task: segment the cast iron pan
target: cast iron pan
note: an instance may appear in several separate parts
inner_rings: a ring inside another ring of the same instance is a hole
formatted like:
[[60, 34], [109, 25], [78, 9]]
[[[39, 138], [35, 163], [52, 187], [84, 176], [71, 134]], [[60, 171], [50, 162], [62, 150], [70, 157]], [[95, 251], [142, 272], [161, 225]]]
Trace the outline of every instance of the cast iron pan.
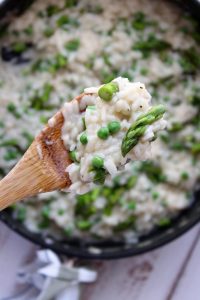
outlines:
[[[12, 229], [29, 240], [45, 248], [49, 248], [58, 253], [69, 256], [73, 256], [86, 259], [113, 259], [126, 257], [141, 254], [167, 244], [180, 236], [194, 226], [200, 219], [200, 191], [194, 192], [194, 200], [189, 208], [184, 210], [178, 217], [173, 220], [171, 225], [168, 228], [156, 229], [149, 234], [140, 238], [137, 244], [133, 245], [128, 245], [119, 240], [90, 241], [86, 241], [78, 239], [66, 239], [61, 241], [57, 241], [51, 236], [45, 238], [41, 235], [32, 233], [25, 228], [22, 224], [12, 218], [12, 211], [8, 209], [0, 213], [0, 219]], [[0, 4], [0, 13], [1, 25], [3, 19], [3, 24], [9, 23], [13, 15], [18, 15], [28, 8], [33, 1], [23, 0], [4, 0], [2, 4]], [[178, 0], [180, 1], [171, 1], [173, 2], [187, 10], [196, 17], [196, 19], [200, 21], [200, 2], [197, 0], [192, 0], [184, 1]]]

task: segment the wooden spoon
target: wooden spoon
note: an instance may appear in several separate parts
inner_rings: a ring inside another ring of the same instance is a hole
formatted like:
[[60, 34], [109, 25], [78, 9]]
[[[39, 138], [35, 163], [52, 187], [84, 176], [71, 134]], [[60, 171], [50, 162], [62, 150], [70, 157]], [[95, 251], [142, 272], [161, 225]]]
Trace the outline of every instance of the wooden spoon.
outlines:
[[[24, 155], [14, 168], [10, 172], [7, 176], [0, 181], [0, 211], [19, 200], [41, 193], [48, 192], [68, 187], [71, 183], [68, 175], [65, 171], [68, 165], [72, 163], [69, 157], [69, 154], [65, 147], [61, 138], [61, 130], [64, 122], [62, 111], [57, 112], [53, 118], [53, 122], [49, 122], [48, 124], [35, 139]], [[82, 94], [75, 98], [75, 100], [80, 101], [84, 94]]]

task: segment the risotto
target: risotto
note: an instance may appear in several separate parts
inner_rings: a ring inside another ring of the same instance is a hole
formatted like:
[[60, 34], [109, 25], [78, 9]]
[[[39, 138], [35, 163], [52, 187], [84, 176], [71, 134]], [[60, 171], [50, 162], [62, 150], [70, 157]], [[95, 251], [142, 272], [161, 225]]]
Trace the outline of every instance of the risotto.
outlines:
[[[65, 104], [62, 113], [64, 117], [64, 124], [62, 128], [62, 139], [67, 150], [73, 162], [67, 167], [66, 171], [69, 175], [71, 182], [71, 186], [65, 190], [79, 194], [83, 194], [89, 191], [97, 185], [102, 184], [114, 177], [122, 168], [126, 163], [132, 160], [144, 160], [150, 158], [150, 142], [155, 139], [155, 133], [166, 127], [166, 121], [162, 118], [166, 108], [160, 105], [151, 108], [150, 103], [151, 97], [142, 83], [132, 83], [126, 78], [119, 77], [109, 83], [99, 87], [86, 88], [83, 94], [79, 96], [72, 101]], [[53, 119], [48, 122], [51, 123]]]
[[[192, 203], [191, 191], [196, 188], [200, 175], [200, 121], [199, 117], [200, 103], [200, 66], [199, 29], [194, 21], [167, 1], [129, 0], [98, 0], [94, 1], [84, 0], [45, 0], [35, 2], [25, 14], [12, 22], [5, 31], [1, 30], [0, 87], [0, 173], [3, 177], [18, 160], [47, 121], [65, 102], [84, 92], [84, 87], [97, 86], [111, 82], [115, 78], [121, 76], [135, 82], [143, 82], [152, 96], [153, 105], [163, 104], [166, 108], [167, 131], [158, 132], [158, 137], [152, 144], [153, 159], [142, 162], [137, 161], [129, 165], [123, 173], [105, 182], [104, 187], [96, 187], [86, 194], [74, 196], [70, 193], [56, 192], [40, 195], [13, 206], [13, 216], [25, 225], [29, 230], [46, 234], [51, 233], [55, 238], [66, 237], [121, 237], [130, 243], [136, 241], [137, 236], [145, 233], [157, 226], [168, 226], [172, 217], [178, 214]], [[105, 143], [116, 136], [110, 134]], [[86, 145], [80, 144], [78, 152]], [[143, 150], [138, 148], [139, 156]], [[87, 141], [83, 135], [82, 142]]]

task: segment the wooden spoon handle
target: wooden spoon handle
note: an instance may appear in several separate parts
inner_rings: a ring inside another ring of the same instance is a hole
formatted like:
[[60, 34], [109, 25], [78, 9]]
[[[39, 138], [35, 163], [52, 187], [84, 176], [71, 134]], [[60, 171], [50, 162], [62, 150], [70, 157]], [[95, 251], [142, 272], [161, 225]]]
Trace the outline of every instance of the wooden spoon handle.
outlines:
[[71, 184], [69, 177], [65, 170], [67, 166], [71, 163], [68, 153], [63, 144], [61, 137], [61, 129], [64, 121], [62, 113], [58, 112], [54, 117], [55, 126], [47, 126], [36, 138], [22, 158], [6, 177], [0, 181], [0, 211], [19, 200], [44, 192], [48, 192], [66, 187]]
[[35, 195], [39, 193], [50, 191], [63, 188], [66, 186], [66, 178], [60, 176], [53, 166], [49, 162], [46, 157], [42, 160], [42, 146], [37, 142], [35, 140], [22, 158], [18, 163], [5, 178], [0, 181], [0, 211], [18, 200]]

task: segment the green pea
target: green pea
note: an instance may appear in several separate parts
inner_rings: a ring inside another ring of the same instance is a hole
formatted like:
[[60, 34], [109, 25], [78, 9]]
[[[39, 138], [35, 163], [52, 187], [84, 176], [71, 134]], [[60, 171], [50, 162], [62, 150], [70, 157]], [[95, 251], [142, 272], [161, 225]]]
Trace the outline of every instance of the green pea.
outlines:
[[97, 134], [100, 139], [106, 140], [108, 138], [109, 134], [109, 129], [106, 127], [102, 127], [98, 130]]
[[80, 137], [80, 142], [84, 145], [86, 145], [88, 143], [88, 139], [86, 133], [83, 133]]
[[98, 93], [99, 97], [105, 101], [111, 101], [112, 97], [113, 97], [114, 93], [118, 92], [119, 90], [118, 84], [115, 82], [111, 82], [109, 83], [104, 85], [99, 89]]
[[118, 132], [121, 128], [121, 126], [120, 122], [116, 121], [111, 121], [113, 122], [108, 123], [108, 129], [110, 133], [110, 134], [114, 134]]
[[87, 220], [82, 220], [78, 221], [76, 225], [77, 225], [77, 227], [81, 230], [89, 230], [91, 228], [92, 224]]
[[92, 160], [92, 165], [93, 167], [98, 169], [103, 168], [104, 162], [103, 158], [102, 158], [99, 156], [94, 156]]
[[77, 158], [76, 157], [76, 151], [70, 151], [69, 153], [70, 159], [74, 162], [78, 162]]

